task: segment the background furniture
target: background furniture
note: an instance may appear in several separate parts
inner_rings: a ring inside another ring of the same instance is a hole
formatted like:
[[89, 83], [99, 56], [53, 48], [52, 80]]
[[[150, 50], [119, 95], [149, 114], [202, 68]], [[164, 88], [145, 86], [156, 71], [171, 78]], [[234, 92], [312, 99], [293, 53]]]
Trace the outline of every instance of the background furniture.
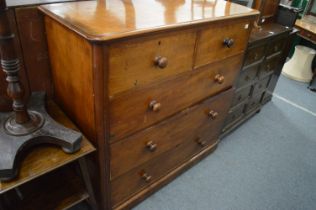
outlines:
[[104, 200], [104, 209], [123, 209], [131, 207], [167, 183], [216, 148], [219, 134], [229, 107], [233, 92], [232, 85], [240, 70], [244, 52], [253, 23], [258, 14], [256, 11], [234, 4], [222, 1], [201, 5], [191, 1], [164, 1], [163, 4], [154, 0], [142, 1], [122, 1], [111, 0], [104, 2], [88, 2], [66, 3], [55, 6], [46, 5], [39, 8], [45, 13], [45, 21], [55, 95], [56, 100], [83, 131], [98, 147], [99, 156], [101, 196]]
[[[35, 148], [23, 158], [20, 172], [17, 178], [11, 181], [5, 182], [0, 182], [0, 210], [32, 210], [43, 209], [48, 210], [67, 209], [84, 200], [88, 200], [93, 210], [98, 208], [95, 199], [92, 185], [88, 167], [86, 163], [86, 156], [95, 151], [95, 149], [87, 139], [83, 138], [81, 150], [73, 154], [66, 154], [57, 147], [49, 145], [42, 145]], [[51, 100], [48, 104], [48, 109], [53, 118], [69, 128], [77, 129], [58, 107]], [[75, 163], [78, 164], [81, 175], [76, 174], [71, 166]]]
[[[273, 21], [277, 20], [277, 10], [280, 5], [267, 1], [258, 2], [257, 0], [255, 7], [265, 11], [267, 7], [271, 9], [268, 13], [263, 12], [258, 20], [261, 24], [260, 26], [252, 29], [241, 72], [235, 84], [236, 89], [229, 113], [222, 128], [221, 139], [255, 114], [259, 112], [262, 106], [271, 100], [273, 92], [282, 69], [283, 65], [286, 60], [290, 47], [297, 32], [298, 31], [274, 22]], [[261, 21], [264, 19], [269, 19], [269, 21]], [[269, 7], [273, 6], [273, 10]], [[274, 13], [269, 14], [274, 11]]]
[[[45, 91], [48, 96], [52, 96], [52, 86], [50, 76], [50, 70], [46, 40], [44, 28], [43, 18], [38, 11], [37, 6], [43, 4], [65, 2], [74, 1], [76, 0], [6, 0], [9, 10], [9, 16], [11, 29], [16, 36], [15, 39], [15, 49], [21, 64], [21, 69], [19, 74], [21, 79], [21, 82], [25, 90], [25, 99], [29, 98], [30, 92], [37, 91]], [[11, 100], [7, 97], [5, 75], [0, 68], [0, 111], [6, 111], [11, 110]], [[30, 83], [28, 78], [32, 78], [32, 83]]]

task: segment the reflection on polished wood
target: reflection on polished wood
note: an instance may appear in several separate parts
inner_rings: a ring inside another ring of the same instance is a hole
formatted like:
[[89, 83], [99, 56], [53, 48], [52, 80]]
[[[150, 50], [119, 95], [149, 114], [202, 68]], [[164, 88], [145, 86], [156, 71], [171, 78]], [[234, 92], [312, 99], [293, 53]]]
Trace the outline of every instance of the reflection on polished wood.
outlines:
[[182, 27], [190, 24], [207, 22], [214, 20], [228, 19], [245, 16], [251, 16], [258, 13], [258, 11], [225, 1], [208, 0], [209, 4], [201, 4], [201, 1], [181, 0], [172, 0], [174, 1], [162, 0], [158, 1], [152, 0], [133, 0], [127, 1], [105, 0], [99, 2], [97, 1], [73, 2], [58, 4], [50, 4], [39, 7], [43, 12], [62, 23], [83, 36], [88, 39], [96, 41], [109, 40], [148, 32], [159, 31], [170, 28]]

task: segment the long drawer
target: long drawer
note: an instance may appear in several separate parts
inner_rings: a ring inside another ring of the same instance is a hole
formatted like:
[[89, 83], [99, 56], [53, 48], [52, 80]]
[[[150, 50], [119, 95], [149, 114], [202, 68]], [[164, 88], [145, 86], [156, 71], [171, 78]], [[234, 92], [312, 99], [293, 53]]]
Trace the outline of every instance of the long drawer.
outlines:
[[241, 54], [227, 59], [223, 62], [220, 62], [209, 65], [176, 78], [166, 81], [158, 83], [136, 90], [125, 93], [111, 99], [110, 104], [110, 119], [111, 123], [110, 134], [111, 141], [117, 140], [136, 132], [162, 120], [196, 103], [221, 91], [229, 88], [233, 85], [235, 78], [239, 71], [243, 55]]
[[185, 142], [195, 140], [203, 144], [204, 139], [216, 139], [220, 131], [224, 119], [225, 119], [233, 94], [233, 90], [231, 89], [221, 94], [206, 100], [202, 103], [183, 111], [175, 116], [164, 121], [152, 127], [146, 129], [120, 141], [116, 142], [111, 145], [111, 178], [114, 178], [126, 172], [139, 165], [140, 165]]
[[239, 19], [232, 21], [214, 23], [207, 28], [201, 30], [200, 36], [198, 40], [197, 47], [197, 52], [195, 66], [198, 67], [216, 61], [221, 60], [230, 56], [238, 54], [244, 51], [247, 45], [251, 27], [251, 19]]
[[161, 79], [187, 71], [192, 70], [193, 62], [193, 56], [196, 37], [196, 33], [195, 30], [188, 30], [184, 31], [167, 33], [163, 35], [158, 35], [145, 38], [138, 38], [119, 42], [110, 45], [109, 50], [109, 94], [112, 96], [120, 92], [141, 86], [152, 82]]

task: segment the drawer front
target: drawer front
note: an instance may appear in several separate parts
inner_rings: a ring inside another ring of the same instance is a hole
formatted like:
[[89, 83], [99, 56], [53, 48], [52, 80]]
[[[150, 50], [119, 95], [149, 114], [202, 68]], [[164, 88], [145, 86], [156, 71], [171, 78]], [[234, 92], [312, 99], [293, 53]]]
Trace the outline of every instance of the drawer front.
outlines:
[[241, 118], [242, 118], [245, 108], [245, 103], [241, 103], [243, 104], [240, 104], [232, 108], [229, 112], [225, 121], [225, 126], [224, 130], [232, 124]]
[[244, 65], [245, 66], [252, 64], [262, 59], [263, 59], [265, 51], [265, 45], [260, 45], [262, 46], [258, 46], [248, 49], [247, 51], [245, 60]]
[[280, 39], [277, 39], [271, 42], [271, 43], [268, 47], [267, 52], [267, 56], [270, 56], [271, 55], [282, 51], [285, 45], [286, 39], [278, 38]]
[[233, 99], [232, 106], [234, 106], [242, 102], [248, 98], [248, 96], [250, 96], [252, 88], [252, 86], [249, 86], [244, 88], [237, 90], [239, 91], [236, 91]]
[[252, 83], [256, 78], [257, 74], [260, 64], [257, 64], [249, 66], [242, 70], [238, 78], [236, 86], [238, 88], [246, 86]]
[[227, 57], [238, 54], [244, 51], [247, 45], [248, 39], [250, 32], [251, 21], [248, 19], [241, 19], [243, 20], [226, 21], [226, 23], [221, 22], [215, 23], [208, 28], [201, 30], [200, 36], [198, 40], [195, 68], [215, 61], [221, 60]]
[[220, 131], [220, 129], [228, 111], [230, 102], [233, 95], [233, 90], [231, 89], [219, 95], [211, 98], [198, 105], [183, 111], [175, 116], [164, 121], [154, 126], [137, 133], [111, 145], [111, 178], [114, 178], [130, 170], [135, 167], [144, 163], [181, 144], [186, 141], [190, 141], [199, 138], [203, 139], [205, 138], [216, 139]]
[[136, 168], [111, 182], [111, 190], [112, 188], [111, 196], [112, 204], [114, 207], [121, 203], [127, 199], [131, 196], [154, 183], [161, 178], [171, 172], [185, 162], [203, 150], [209, 147], [215, 146], [217, 142], [217, 139], [212, 139], [208, 138], [203, 140], [206, 144], [201, 145], [194, 139], [184, 143], [175, 148], [148, 162]]
[[311, 42], [316, 42], [316, 35], [311, 32], [304, 30], [300, 30], [299, 35], [307, 39], [313, 41]]
[[248, 113], [261, 106], [261, 103], [260, 103], [262, 96], [265, 93], [260, 93], [256, 95], [254, 95], [252, 96], [247, 105], [246, 112]]
[[258, 82], [254, 87], [253, 95], [256, 95], [264, 91], [267, 87], [269, 83], [270, 79], [269, 75], [268, 77], [265, 78], [259, 81]]
[[112, 96], [120, 92], [147, 84], [153, 81], [161, 79], [187, 71], [191, 70], [193, 65], [193, 58], [196, 35], [195, 31], [189, 30], [191, 31], [184, 31], [147, 38], [141, 38], [115, 43], [109, 46], [109, 94]]
[[269, 57], [268, 56], [264, 62], [260, 67], [259, 76], [260, 79], [268, 75], [273, 73], [273, 71], [275, 71], [278, 66], [279, 62], [280, 62], [281, 54], [279, 54]]
[[219, 62], [191, 72], [171, 80], [151, 85], [144, 88], [128, 92], [112, 98], [110, 104], [110, 122], [111, 120], [110, 137], [111, 141], [117, 140], [162, 120], [167, 117], [188, 107], [198, 102], [223, 90], [227, 89], [233, 85], [235, 78], [239, 71], [241, 64], [242, 54], [230, 58], [223, 62]]

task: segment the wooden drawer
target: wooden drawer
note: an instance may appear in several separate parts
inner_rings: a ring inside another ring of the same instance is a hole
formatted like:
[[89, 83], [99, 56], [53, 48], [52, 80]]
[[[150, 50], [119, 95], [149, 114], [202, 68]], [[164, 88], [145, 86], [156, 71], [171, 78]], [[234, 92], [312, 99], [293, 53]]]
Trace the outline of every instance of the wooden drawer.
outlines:
[[191, 141], [198, 138], [202, 139], [207, 138], [212, 139], [216, 138], [220, 131], [220, 129], [228, 111], [230, 102], [234, 91], [231, 89], [217, 96], [211, 98], [191, 108], [185, 110], [175, 116], [164, 121], [154, 126], [137, 133], [111, 145], [111, 178], [114, 178], [128, 171], [137, 166], [142, 164], [180, 144], [186, 141]]
[[262, 59], [263, 59], [265, 51], [265, 45], [259, 45], [261, 46], [257, 46], [249, 49], [248, 48], [245, 60], [244, 65], [245, 66], [252, 64]]
[[250, 31], [251, 27], [251, 21], [248, 19], [240, 19], [236, 20], [224, 22], [220, 22], [210, 25], [210, 27], [201, 30], [200, 36], [198, 40], [195, 68], [215, 61], [221, 60], [227, 57], [238, 54], [245, 50], [247, 44]]
[[259, 76], [260, 80], [261, 79], [266, 76], [273, 73], [273, 71], [275, 71], [278, 66], [279, 62], [280, 64], [281, 54], [277, 54], [272, 56], [266, 58], [266, 59], [262, 64], [260, 67]]
[[266, 89], [268, 85], [270, 80], [270, 76], [267, 77], [257, 82], [258, 83], [254, 86], [253, 95], [256, 95], [262, 92]]
[[146, 38], [139, 38], [125, 41], [121, 41], [110, 45], [109, 50], [109, 94], [112, 96], [120, 92], [147, 84], [153, 81], [161, 79], [187, 71], [191, 70], [193, 65], [193, 56], [196, 37], [196, 32], [192, 30], [184, 31], [170, 33], [166, 35], [162, 35]]
[[111, 194], [112, 204], [114, 207], [123, 202], [131, 196], [144, 189], [149, 187], [161, 178], [171, 172], [175, 169], [183, 164], [195, 155], [207, 148], [211, 147], [215, 147], [217, 143], [217, 139], [206, 138], [202, 140], [206, 143], [202, 145], [197, 142], [195, 138], [188, 141], [152, 160], [136, 168], [122, 176], [116, 179], [111, 182]]
[[240, 89], [239, 90], [235, 92], [233, 99], [232, 106], [234, 106], [242, 102], [247, 99], [250, 95], [251, 94], [252, 86], [250, 86]]
[[238, 88], [246, 86], [252, 83], [253, 83], [256, 78], [257, 74], [260, 64], [261, 63], [256, 63], [249, 66], [248, 66], [241, 71], [237, 81], [236, 87]]
[[300, 30], [299, 35], [308, 40], [313, 41], [311, 42], [316, 42], [316, 35], [315, 35], [311, 32], [304, 30]]
[[241, 54], [230, 58], [225, 61], [206, 66], [201, 69], [197, 70], [170, 80], [148, 86], [144, 88], [128, 92], [112, 98], [110, 104], [110, 119], [111, 123], [110, 134], [111, 141], [117, 140], [123, 137], [156, 123], [173, 114], [223, 90], [230, 88], [233, 85], [235, 78], [239, 71], [243, 55]]
[[225, 125], [223, 131], [227, 129], [226, 128], [230, 127], [233, 123], [237, 121], [243, 117], [243, 115], [245, 108], [245, 103], [242, 103], [238, 105], [230, 109], [230, 110], [225, 121]]
[[274, 40], [273, 40], [268, 47], [267, 51], [266, 56], [270, 56], [271, 55], [282, 51], [285, 45], [286, 39], [284, 38], [279, 38]]
[[262, 93], [256, 94], [258, 95], [253, 95], [249, 101], [246, 108], [246, 113], [248, 113], [254, 110], [259, 107], [260, 107], [261, 103], [260, 103], [262, 96], [265, 93], [260, 92]]

